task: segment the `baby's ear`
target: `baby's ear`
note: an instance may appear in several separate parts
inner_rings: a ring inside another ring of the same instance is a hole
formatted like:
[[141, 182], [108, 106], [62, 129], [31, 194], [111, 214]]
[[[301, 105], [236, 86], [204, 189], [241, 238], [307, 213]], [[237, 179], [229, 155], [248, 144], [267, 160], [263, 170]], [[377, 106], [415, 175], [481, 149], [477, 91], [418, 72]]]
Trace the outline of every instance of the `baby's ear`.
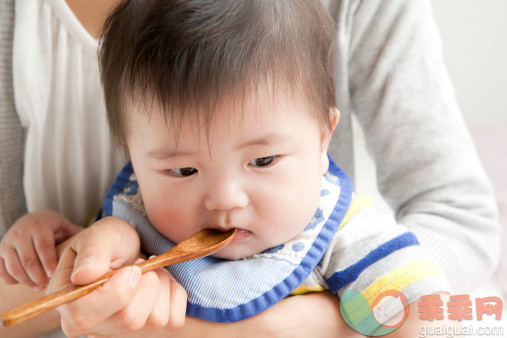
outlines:
[[331, 138], [333, 132], [338, 124], [340, 115], [339, 110], [335, 107], [331, 107], [329, 113], [329, 126], [325, 126], [322, 131], [321, 142], [321, 164], [322, 174], [325, 174], [327, 171], [329, 166], [329, 162], [327, 154], [329, 145]]

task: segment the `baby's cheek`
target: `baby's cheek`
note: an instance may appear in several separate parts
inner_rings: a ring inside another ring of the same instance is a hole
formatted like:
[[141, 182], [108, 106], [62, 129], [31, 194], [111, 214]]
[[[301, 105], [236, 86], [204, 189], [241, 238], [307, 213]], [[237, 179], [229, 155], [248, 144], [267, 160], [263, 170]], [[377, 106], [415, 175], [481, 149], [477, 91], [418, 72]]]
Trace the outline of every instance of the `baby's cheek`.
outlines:
[[290, 240], [305, 229], [306, 227], [312, 220], [317, 208], [320, 193], [320, 189], [319, 192], [306, 192], [306, 194], [297, 193], [286, 196], [270, 203], [269, 209], [271, 214], [270, 218], [274, 220], [271, 224], [270, 231], [274, 245], [278, 245]]
[[306, 187], [302, 188], [300, 192], [296, 195], [296, 199], [294, 202], [294, 207], [299, 213], [300, 220], [304, 220], [307, 223], [311, 221], [316, 211], [320, 199], [321, 187], [321, 183], [320, 179], [309, 182]]
[[169, 205], [166, 203], [153, 203], [149, 205], [144, 205], [149, 219], [153, 226], [162, 234], [173, 242], [178, 243], [186, 239], [199, 230], [200, 229], [194, 229], [194, 225], [198, 224], [196, 220], [193, 220], [196, 214], [187, 212], [185, 209], [173, 205]]

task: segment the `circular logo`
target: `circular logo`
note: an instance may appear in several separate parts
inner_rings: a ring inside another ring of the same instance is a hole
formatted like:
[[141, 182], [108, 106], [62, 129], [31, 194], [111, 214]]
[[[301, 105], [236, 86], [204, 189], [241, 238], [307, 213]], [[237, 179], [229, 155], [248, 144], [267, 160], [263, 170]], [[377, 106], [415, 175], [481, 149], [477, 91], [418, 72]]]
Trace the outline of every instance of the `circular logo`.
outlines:
[[382, 326], [390, 328], [399, 328], [404, 322], [408, 314], [408, 301], [405, 295], [399, 291], [395, 290], [387, 290], [378, 295], [371, 305], [371, 311], [376, 321]]

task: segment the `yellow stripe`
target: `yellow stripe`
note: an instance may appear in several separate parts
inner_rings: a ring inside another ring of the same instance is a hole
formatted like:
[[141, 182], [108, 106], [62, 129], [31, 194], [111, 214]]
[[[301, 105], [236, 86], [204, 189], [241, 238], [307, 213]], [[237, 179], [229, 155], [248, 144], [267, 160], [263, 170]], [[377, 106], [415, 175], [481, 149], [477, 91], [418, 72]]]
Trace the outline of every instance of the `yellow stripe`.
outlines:
[[371, 206], [372, 204], [371, 198], [367, 195], [360, 195], [356, 197], [353, 194], [353, 199], [346, 214], [341, 223], [339, 227], [340, 230], [350, 219], [355, 213], [361, 209]]
[[306, 294], [312, 292], [320, 292], [325, 291], [324, 287], [320, 286], [322, 285], [310, 286], [305, 286], [301, 285], [291, 292], [291, 295], [299, 295]]
[[370, 306], [378, 295], [387, 290], [396, 290], [400, 291], [407, 286], [425, 278], [437, 276], [443, 276], [443, 274], [439, 267], [432, 261], [426, 260], [421, 260], [403, 266], [395, 270], [380, 277], [367, 288], [360, 293], [365, 297], [365, 298]]

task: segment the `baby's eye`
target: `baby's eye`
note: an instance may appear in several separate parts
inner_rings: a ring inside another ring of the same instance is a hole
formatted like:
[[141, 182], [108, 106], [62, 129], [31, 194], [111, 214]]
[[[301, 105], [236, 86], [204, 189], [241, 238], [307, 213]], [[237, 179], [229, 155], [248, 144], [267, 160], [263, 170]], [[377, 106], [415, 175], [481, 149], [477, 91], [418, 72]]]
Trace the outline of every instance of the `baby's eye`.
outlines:
[[179, 177], [183, 177], [190, 176], [196, 173], [197, 173], [197, 169], [189, 167], [184, 168], [170, 169], [165, 170], [166, 173], [171, 176]]
[[249, 166], [250, 165], [258, 167], [267, 167], [271, 165], [275, 160], [278, 157], [275, 155], [273, 156], [272, 156], [257, 158], [249, 162]]

